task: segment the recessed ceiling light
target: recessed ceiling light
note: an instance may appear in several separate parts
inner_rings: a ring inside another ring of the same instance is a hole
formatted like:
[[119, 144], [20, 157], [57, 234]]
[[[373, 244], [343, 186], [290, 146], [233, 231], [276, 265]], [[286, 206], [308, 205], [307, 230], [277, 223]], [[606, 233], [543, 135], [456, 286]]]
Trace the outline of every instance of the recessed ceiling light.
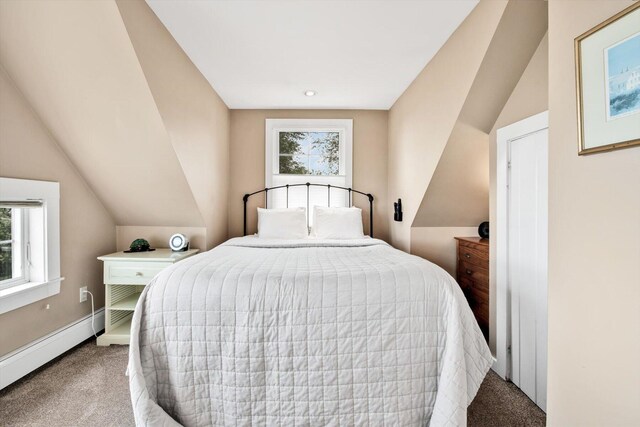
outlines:
[[306, 96], [311, 97], [316, 95], [316, 92], [312, 90], [306, 90], [304, 93]]

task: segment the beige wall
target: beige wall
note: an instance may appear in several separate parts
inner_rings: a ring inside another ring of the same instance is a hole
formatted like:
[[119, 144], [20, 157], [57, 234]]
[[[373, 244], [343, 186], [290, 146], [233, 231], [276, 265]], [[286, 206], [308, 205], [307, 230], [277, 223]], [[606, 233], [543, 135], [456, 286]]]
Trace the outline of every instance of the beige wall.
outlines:
[[411, 228], [411, 253], [422, 257], [442, 267], [456, 278], [456, 245], [454, 237], [477, 236], [477, 226], [488, 218], [489, 162], [489, 135], [473, 127], [459, 121], [455, 125]]
[[206, 247], [211, 248], [227, 238], [227, 204], [229, 149], [229, 109], [176, 42], [146, 3], [142, 0], [118, 0], [117, 4], [141, 66], [184, 173], [206, 226]]
[[[79, 287], [86, 286], [96, 296], [95, 308], [104, 306], [104, 292], [102, 282], [102, 265], [95, 257], [115, 251], [115, 225], [112, 218], [87, 185], [48, 131], [10, 80], [2, 67], [0, 67], [0, 176], [16, 178], [55, 181], [60, 182], [61, 275], [66, 278], [61, 285], [61, 292], [57, 295], [0, 315], [0, 356], [70, 323], [91, 312], [90, 302], [79, 303]], [[50, 310], [45, 309], [46, 304], [50, 304]]]
[[[493, 226], [496, 222], [496, 133], [498, 129], [523, 119], [544, 111], [548, 110], [548, 38], [546, 34], [541, 41], [520, 79], [497, 119], [489, 136], [490, 142], [490, 165], [489, 169], [490, 175], [490, 222]], [[490, 347], [495, 354], [495, 316], [496, 286], [495, 276], [496, 264], [496, 250], [495, 245], [490, 245]]]
[[539, 0], [524, 2], [510, 1], [504, 11], [469, 91], [457, 121], [448, 140], [412, 225], [421, 227], [430, 226], [453, 227], [477, 225], [489, 218], [489, 134], [500, 113], [528, 65], [547, 29], [547, 2]]
[[455, 125], [422, 201], [420, 207], [413, 223], [413, 227], [465, 227], [476, 226], [482, 222], [488, 220], [489, 208], [489, 136], [484, 132], [462, 122], [458, 121]]
[[148, 225], [203, 226], [204, 222], [142, 70], [115, 1], [86, 1], [58, 0], [54, 1], [0, 1], [0, 60], [20, 91], [119, 225]]
[[[229, 237], [242, 235], [243, 206], [241, 197], [246, 193], [265, 187], [265, 119], [270, 118], [280, 118], [353, 119], [353, 188], [373, 194], [375, 198], [374, 205], [374, 233], [376, 238], [388, 239], [389, 214], [392, 210], [392, 201], [387, 199], [387, 112], [374, 110], [231, 110], [230, 173], [229, 210]], [[249, 233], [255, 232], [256, 222], [255, 206], [262, 206], [263, 198], [252, 198], [248, 218]], [[368, 205], [366, 198], [354, 198], [354, 202], [365, 209]]]
[[[414, 138], [413, 145], [406, 154], [390, 152], [390, 183], [397, 174], [391, 165], [393, 157], [406, 155], [410, 161], [418, 157], [415, 150], [430, 151], [430, 158], [437, 159], [437, 166], [428, 180], [426, 191], [422, 194], [414, 181], [401, 190], [416, 192], [410, 198], [419, 197], [421, 201], [411, 225], [410, 251], [439, 265], [455, 276], [456, 254], [454, 236], [477, 236], [477, 225], [489, 219], [489, 132], [537, 48], [547, 28], [547, 3], [539, 0], [525, 2], [511, 1], [505, 6], [493, 28], [485, 20], [473, 21], [470, 16], [459, 30], [480, 33], [493, 29], [488, 46], [474, 45], [481, 59], [461, 108], [446, 141], [446, 145], [440, 155], [436, 151], [441, 140], [434, 139], [438, 125], [423, 129], [420, 120], [406, 120], [415, 111], [390, 111], [390, 128], [393, 132], [391, 123], [404, 123], [397, 128]], [[450, 62], [439, 72], [458, 78], [454, 54], [466, 54], [469, 48], [459, 46], [460, 40], [452, 37], [438, 54], [447, 55]], [[432, 94], [423, 93], [422, 98], [415, 100], [414, 109], [428, 112]], [[429, 70], [434, 64], [430, 63], [419, 78], [441, 79], [437, 68]], [[473, 13], [479, 13], [482, 7], [498, 7], [483, 1]], [[390, 149], [396, 138], [390, 132]], [[418, 171], [422, 176], [426, 176], [424, 171]], [[411, 138], [404, 137], [408, 143]]]
[[489, 218], [489, 134], [503, 108], [528, 65], [547, 29], [547, 2], [539, 0], [525, 2], [511, 1], [504, 11], [470, 89], [459, 116], [436, 168], [412, 225], [421, 227], [428, 226], [455, 227], [477, 225]]
[[549, 340], [548, 391], [548, 425], [553, 426], [639, 426], [640, 421], [640, 147], [586, 156], [577, 156], [577, 122], [573, 39], [634, 2], [611, 0], [590, 1], [578, 6], [575, 2], [554, 0], [549, 3], [549, 107], [550, 113], [549, 158]]
[[459, 120], [488, 134], [491, 130], [504, 106], [507, 101], [548, 28], [548, 2], [544, 0], [529, 0], [525, 1], [513, 0], [507, 6], [491, 42], [460, 115]]
[[[54, 2], [0, 2], [0, 60], [6, 69], [2, 69], [2, 126], [0, 130], [0, 176], [61, 181], [62, 249], [62, 274], [66, 277], [59, 295], [0, 316], [0, 321], [12, 328], [1, 327], [0, 355], [42, 336], [87, 314], [90, 303], [78, 304], [78, 289], [86, 284], [96, 297], [96, 309], [104, 305], [101, 265], [95, 256], [126, 248], [135, 237], [148, 238], [153, 245], [166, 247], [170, 234], [181, 232], [190, 237], [195, 248], [208, 249], [227, 238], [229, 110], [143, 1], [121, 2], [78, 2], [61, 0]], [[42, 309], [48, 303], [51, 310]]]
[[477, 236], [477, 226], [475, 227], [412, 227], [411, 232], [412, 254], [422, 257], [441, 267], [448, 272], [451, 276], [456, 277], [456, 262], [457, 254], [455, 237], [462, 237]]
[[479, 3], [472, 12], [394, 104], [389, 113], [389, 133], [388, 196], [391, 201], [402, 197], [405, 218], [403, 222], [391, 221], [390, 228], [391, 243], [402, 250], [410, 250], [411, 226], [436, 167], [464, 104], [475, 77], [506, 6], [507, 1], [485, 1]]

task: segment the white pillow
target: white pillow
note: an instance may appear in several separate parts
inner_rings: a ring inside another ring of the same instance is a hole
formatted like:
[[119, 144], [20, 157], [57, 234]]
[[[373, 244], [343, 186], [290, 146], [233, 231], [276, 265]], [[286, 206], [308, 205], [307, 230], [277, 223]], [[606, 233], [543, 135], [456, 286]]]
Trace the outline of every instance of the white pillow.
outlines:
[[263, 238], [290, 239], [303, 239], [308, 237], [308, 233], [306, 215], [306, 209], [302, 207], [298, 208], [278, 209], [266, 209], [258, 208], [258, 237]]
[[315, 206], [313, 228], [315, 237], [322, 239], [357, 239], [364, 238], [362, 219], [362, 210], [358, 208], [354, 207], [349, 208], [345, 207], [330, 207]]

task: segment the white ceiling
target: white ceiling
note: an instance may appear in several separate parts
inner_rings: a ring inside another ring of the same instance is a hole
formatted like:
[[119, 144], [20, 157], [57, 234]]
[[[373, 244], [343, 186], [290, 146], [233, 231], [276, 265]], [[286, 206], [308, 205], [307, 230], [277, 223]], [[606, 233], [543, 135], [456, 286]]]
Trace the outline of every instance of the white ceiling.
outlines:
[[[477, 0], [261, 0], [209, 1], [196, 0], [146, 0], [149, 5], [198, 68], [231, 109], [266, 108], [303, 108], [388, 109], [402, 93], [476, 5]], [[306, 97], [303, 92], [309, 89], [318, 91], [315, 97]]]

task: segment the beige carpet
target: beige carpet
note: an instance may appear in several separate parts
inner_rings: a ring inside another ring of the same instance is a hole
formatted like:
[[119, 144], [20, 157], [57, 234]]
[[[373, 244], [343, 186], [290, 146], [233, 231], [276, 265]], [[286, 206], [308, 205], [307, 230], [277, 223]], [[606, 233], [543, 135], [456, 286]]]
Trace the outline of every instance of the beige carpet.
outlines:
[[[49, 427], [98, 426], [125, 426], [134, 425], [125, 372], [127, 361], [128, 346], [97, 347], [94, 341], [89, 341], [75, 348], [0, 392], [0, 426], [45, 426]], [[545, 414], [511, 383], [506, 383], [490, 371], [474, 401], [469, 408], [468, 426], [545, 426]]]

